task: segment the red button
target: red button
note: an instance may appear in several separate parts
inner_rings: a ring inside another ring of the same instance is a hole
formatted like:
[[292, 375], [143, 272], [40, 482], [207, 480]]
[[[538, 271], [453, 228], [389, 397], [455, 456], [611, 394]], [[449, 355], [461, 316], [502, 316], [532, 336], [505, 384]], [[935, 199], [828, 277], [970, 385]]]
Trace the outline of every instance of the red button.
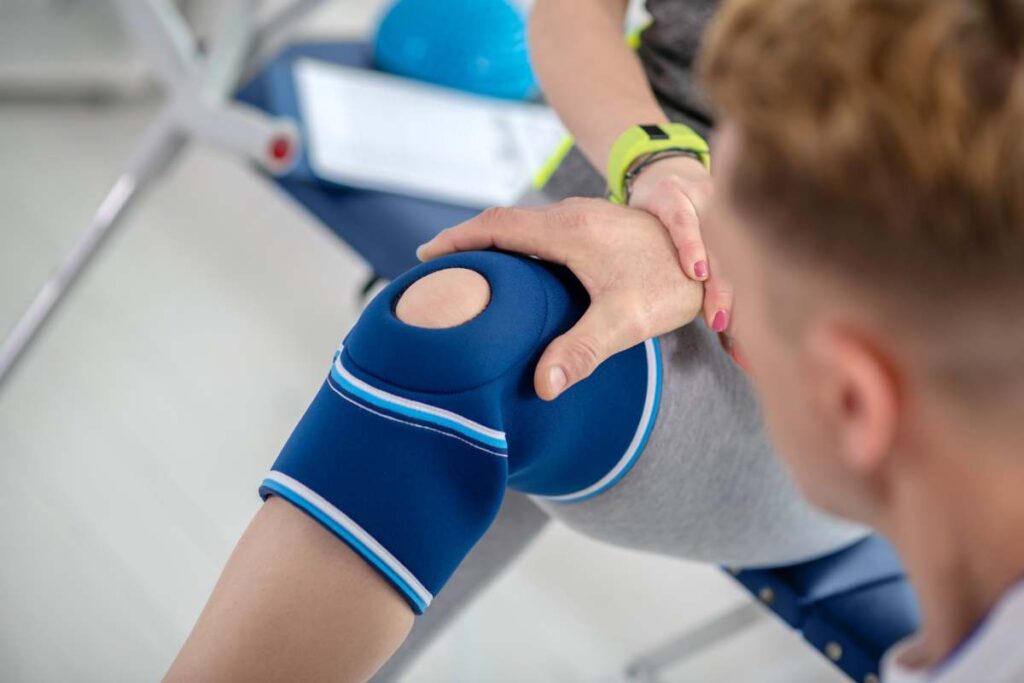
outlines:
[[277, 161], [283, 161], [290, 155], [291, 149], [289, 140], [284, 137], [278, 137], [271, 142], [270, 149], [271, 158]]

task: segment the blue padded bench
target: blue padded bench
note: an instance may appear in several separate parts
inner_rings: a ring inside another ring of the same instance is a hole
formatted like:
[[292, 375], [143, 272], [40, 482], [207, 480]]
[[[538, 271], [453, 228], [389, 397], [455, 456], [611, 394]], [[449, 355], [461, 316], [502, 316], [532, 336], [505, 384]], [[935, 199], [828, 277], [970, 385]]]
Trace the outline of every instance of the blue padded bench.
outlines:
[[888, 648], [917, 629], [920, 621], [917, 603], [898, 558], [889, 544], [879, 536], [871, 536], [845, 549], [818, 559], [787, 567], [733, 571], [735, 578], [746, 588], [854, 680], [869, 683], [877, 680], [880, 658]]
[[[901, 566], [889, 544], [874, 535], [836, 553], [812, 561], [785, 567], [731, 571], [735, 579], [855, 681], [866, 683], [876, 682], [880, 658], [886, 649], [919, 627], [918, 607]], [[318, 218], [368, 262], [377, 276], [391, 279], [416, 264], [414, 249], [444, 228], [466, 220], [477, 212], [473, 209], [389, 193], [338, 187], [287, 177], [274, 180], [283, 191]], [[271, 112], [267, 88], [268, 77], [276, 69], [288, 69], [295, 58], [306, 57], [372, 69], [372, 58], [368, 43], [298, 43], [286, 49], [239, 93], [239, 99]]]

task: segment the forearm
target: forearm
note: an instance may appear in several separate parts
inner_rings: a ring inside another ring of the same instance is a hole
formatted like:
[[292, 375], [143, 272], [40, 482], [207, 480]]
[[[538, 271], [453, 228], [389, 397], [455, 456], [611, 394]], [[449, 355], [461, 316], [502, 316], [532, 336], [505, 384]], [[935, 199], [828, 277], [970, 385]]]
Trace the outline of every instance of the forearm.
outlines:
[[624, 40], [622, 29], [628, 0], [537, 0], [530, 18], [530, 46], [533, 65], [547, 99], [575, 138], [577, 144], [594, 166], [603, 174], [610, 149], [619, 135], [633, 124], [666, 122], [667, 118], [659, 106], [637, 56]]
[[303, 680], [359, 681], [368, 679], [401, 644], [412, 625], [413, 614], [407, 603], [362, 558], [304, 513], [282, 499], [272, 496], [261, 508], [239, 542], [189, 638], [167, 674], [166, 681]]

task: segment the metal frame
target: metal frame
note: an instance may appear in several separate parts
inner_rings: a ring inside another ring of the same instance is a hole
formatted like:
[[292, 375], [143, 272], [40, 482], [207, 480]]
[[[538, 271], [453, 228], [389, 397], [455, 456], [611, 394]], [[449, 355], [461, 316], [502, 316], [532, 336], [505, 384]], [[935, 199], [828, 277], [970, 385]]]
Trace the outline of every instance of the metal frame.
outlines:
[[261, 0], [228, 0], [206, 50], [202, 52], [187, 23], [170, 0], [112, 0], [125, 30], [166, 92], [166, 101], [79, 239], [40, 290], [0, 346], [0, 389], [113, 231], [120, 225], [131, 205], [165, 173], [192, 139], [245, 158], [273, 175], [285, 173], [295, 160], [299, 142], [296, 125], [232, 100], [235, 91], [244, 80], [259, 69], [283, 43], [292, 25], [324, 0], [293, 0], [266, 16], [260, 17]]
[[632, 683], [660, 683], [662, 673], [671, 666], [697, 655], [716, 644], [733, 637], [766, 619], [771, 614], [758, 601], [752, 601], [740, 605], [709, 620], [652, 649], [637, 656], [627, 665], [623, 674], [623, 680]]

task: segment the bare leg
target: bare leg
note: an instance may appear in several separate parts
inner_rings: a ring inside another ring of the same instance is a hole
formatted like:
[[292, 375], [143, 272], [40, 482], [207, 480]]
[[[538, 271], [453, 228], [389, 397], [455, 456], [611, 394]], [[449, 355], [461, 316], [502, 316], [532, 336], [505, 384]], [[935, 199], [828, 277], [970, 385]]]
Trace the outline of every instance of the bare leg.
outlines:
[[413, 613], [405, 601], [363, 559], [300, 510], [278, 498], [270, 498], [258, 512], [237, 545], [197, 623], [165, 678], [170, 681], [260, 680], [265, 681], [355, 681], [368, 679], [399, 645], [413, 623]]
[[[369, 679], [405, 639], [414, 621], [410, 606], [367, 562], [303, 512], [281, 498], [270, 497], [240, 539], [193, 630], [165, 678], [171, 681], [218, 681], [253, 680], [316, 681], [326, 680], [361, 681]], [[442, 327], [460, 324], [480, 313], [487, 304], [490, 293], [486, 280], [472, 270], [452, 269], [426, 276], [407, 290], [397, 312], [406, 323], [427, 327]], [[496, 574], [495, 564], [516, 554], [505, 554], [502, 541], [521, 547], [542, 526], [544, 517], [524, 499], [521, 503], [527, 524], [508, 526], [526, 532], [496, 539], [480, 556], [489, 576]], [[463, 592], [468, 600], [486, 581], [470, 581]]]

